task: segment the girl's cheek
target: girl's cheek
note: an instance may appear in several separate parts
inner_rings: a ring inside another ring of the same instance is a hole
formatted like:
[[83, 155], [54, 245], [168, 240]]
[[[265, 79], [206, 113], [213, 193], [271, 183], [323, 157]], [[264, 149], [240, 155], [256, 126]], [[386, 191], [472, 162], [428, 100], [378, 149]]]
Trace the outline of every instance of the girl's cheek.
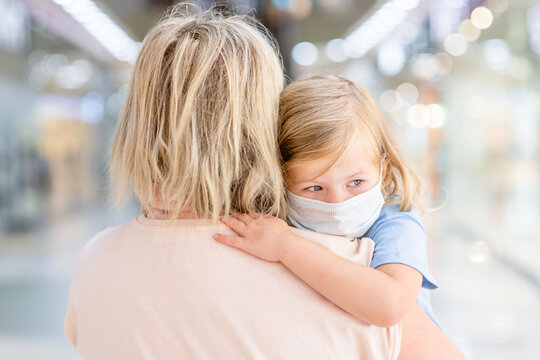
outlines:
[[319, 194], [317, 192], [304, 190], [305, 191], [300, 191], [295, 193], [300, 196], [306, 198], [311, 198], [309, 199], [317, 198], [315, 197]]
[[352, 196], [350, 197], [355, 196], [361, 194], [366, 191], [362, 188], [358, 187], [359, 188], [354, 188], [351, 192]]
[[371, 189], [377, 185], [378, 181], [377, 179], [377, 181], [373, 181], [367, 184], [364, 184], [362, 187], [362, 193], [367, 191]]

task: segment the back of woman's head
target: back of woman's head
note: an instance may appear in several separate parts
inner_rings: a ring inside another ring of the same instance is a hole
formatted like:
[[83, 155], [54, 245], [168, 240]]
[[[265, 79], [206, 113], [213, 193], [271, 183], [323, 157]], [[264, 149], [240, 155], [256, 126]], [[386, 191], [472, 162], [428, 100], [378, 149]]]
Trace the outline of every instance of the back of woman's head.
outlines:
[[143, 206], [152, 206], [157, 199], [162, 199], [173, 215], [186, 208], [199, 217], [217, 217], [232, 211], [249, 212], [254, 211], [283, 216], [284, 194], [277, 144], [277, 116], [279, 95], [283, 87], [283, 74], [275, 43], [265, 30], [253, 19], [243, 16], [225, 16], [212, 11], [198, 11], [177, 6], [146, 35], [135, 65], [128, 94], [118, 126], [112, 152], [110, 177], [117, 204], [121, 204], [131, 189]]
[[420, 183], [416, 174], [406, 163], [405, 158], [390, 131], [376, 103], [368, 91], [359, 85], [343, 77], [331, 75], [327, 76], [317, 76], [293, 82], [285, 88], [281, 95], [279, 116], [280, 120], [279, 143], [285, 174], [288, 168], [297, 163], [317, 159], [327, 155], [340, 156], [354, 146], [355, 142], [364, 141], [370, 157], [374, 164], [378, 166], [385, 157], [389, 160], [386, 173], [382, 185], [382, 190], [388, 204], [399, 203], [402, 211], [410, 210], [413, 204], [422, 211], [423, 209], [419, 199]]

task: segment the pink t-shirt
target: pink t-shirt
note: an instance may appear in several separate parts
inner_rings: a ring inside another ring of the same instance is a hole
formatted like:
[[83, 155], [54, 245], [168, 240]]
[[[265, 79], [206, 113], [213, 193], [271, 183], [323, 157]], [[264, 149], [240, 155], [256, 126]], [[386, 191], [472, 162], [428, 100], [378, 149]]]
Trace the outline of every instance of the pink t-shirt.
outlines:
[[[395, 359], [399, 351], [402, 327], [380, 328], [363, 323], [334, 305], [305, 284], [280, 263], [267, 262], [215, 241], [212, 237], [215, 232], [232, 233], [223, 225], [207, 220], [151, 220], [141, 215], [124, 225], [106, 229], [95, 236], [81, 251], [72, 275], [64, 332], [78, 351], [87, 359], [311, 359]], [[368, 239], [350, 241], [343, 238], [297, 230], [302, 235], [353, 261], [369, 265], [374, 244]]]

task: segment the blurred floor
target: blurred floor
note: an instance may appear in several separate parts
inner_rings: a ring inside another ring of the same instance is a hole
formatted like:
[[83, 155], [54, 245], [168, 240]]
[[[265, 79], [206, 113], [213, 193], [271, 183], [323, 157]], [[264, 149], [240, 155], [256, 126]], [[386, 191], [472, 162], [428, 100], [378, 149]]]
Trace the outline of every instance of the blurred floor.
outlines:
[[[488, 249], [478, 249], [478, 230], [452, 220], [448, 210], [443, 210], [425, 215], [424, 219], [430, 237], [429, 248], [431, 266], [440, 283], [440, 289], [433, 293], [433, 306], [446, 331], [471, 359], [536, 359], [539, 351], [540, 336], [536, 328], [540, 311], [540, 289], [534, 278], [529, 278], [521, 270]], [[105, 208], [77, 212], [58, 220], [52, 219], [46, 227], [22, 234], [2, 237], [0, 244], [0, 359], [80, 359], [62, 333], [63, 322], [70, 273], [78, 251], [95, 233], [108, 226], [125, 222], [137, 212], [133, 206], [129, 211], [119, 214]]]
[[[519, 265], [508, 260], [506, 256], [497, 255], [495, 251], [485, 245], [485, 238], [481, 236], [485, 229], [473, 228], [457, 220], [443, 210], [432, 214], [427, 214], [424, 219], [429, 231], [429, 253], [432, 270], [439, 281], [440, 288], [433, 293], [433, 306], [446, 332], [470, 359], [537, 359], [540, 349], [540, 334], [536, 328], [540, 319], [540, 287], [538, 281], [539, 272], [531, 274]], [[538, 253], [540, 245], [529, 249], [529, 251]]]
[[136, 212], [133, 207], [122, 213], [118, 213], [105, 207], [85, 211], [81, 210], [58, 219], [50, 219], [44, 227], [15, 235], [3, 234], [0, 243], [0, 359], [44, 359], [81, 359], [73, 349], [63, 334], [63, 320], [66, 306], [70, 274], [78, 253], [84, 244], [94, 235], [108, 226], [120, 224], [130, 219]]

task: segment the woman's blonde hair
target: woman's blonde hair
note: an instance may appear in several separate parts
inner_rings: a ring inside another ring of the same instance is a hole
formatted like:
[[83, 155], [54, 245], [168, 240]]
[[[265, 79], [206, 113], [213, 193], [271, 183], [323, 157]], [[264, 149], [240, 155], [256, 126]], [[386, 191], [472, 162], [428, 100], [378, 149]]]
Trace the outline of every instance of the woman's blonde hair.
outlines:
[[288, 168], [300, 162], [316, 159], [331, 154], [341, 155], [347, 151], [354, 142], [364, 140], [374, 163], [380, 165], [384, 155], [389, 160], [386, 173], [382, 183], [382, 191], [388, 204], [399, 203], [401, 211], [409, 211], [413, 205], [423, 211], [422, 205], [419, 199], [420, 183], [414, 171], [408, 167], [401, 151], [384, 120], [374, 100], [367, 90], [350, 80], [337, 76], [317, 76], [297, 81], [287, 86], [281, 94], [279, 115], [280, 119], [279, 143], [285, 176]]
[[211, 10], [199, 11], [191, 6], [177, 6], [146, 35], [135, 64], [127, 98], [120, 118], [113, 145], [110, 169], [110, 178], [117, 206], [122, 204], [131, 189], [144, 207], [152, 206], [160, 199], [166, 204], [172, 218], [187, 207], [195, 216], [217, 218], [232, 211], [245, 212], [261, 212], [282, 217], [284, 212], [284, 187], [276, 139], [279, 96], [284, 84], [283, 70], [276, 44], [267, 31], [252, 18], [244, 16], [226, 16]]

